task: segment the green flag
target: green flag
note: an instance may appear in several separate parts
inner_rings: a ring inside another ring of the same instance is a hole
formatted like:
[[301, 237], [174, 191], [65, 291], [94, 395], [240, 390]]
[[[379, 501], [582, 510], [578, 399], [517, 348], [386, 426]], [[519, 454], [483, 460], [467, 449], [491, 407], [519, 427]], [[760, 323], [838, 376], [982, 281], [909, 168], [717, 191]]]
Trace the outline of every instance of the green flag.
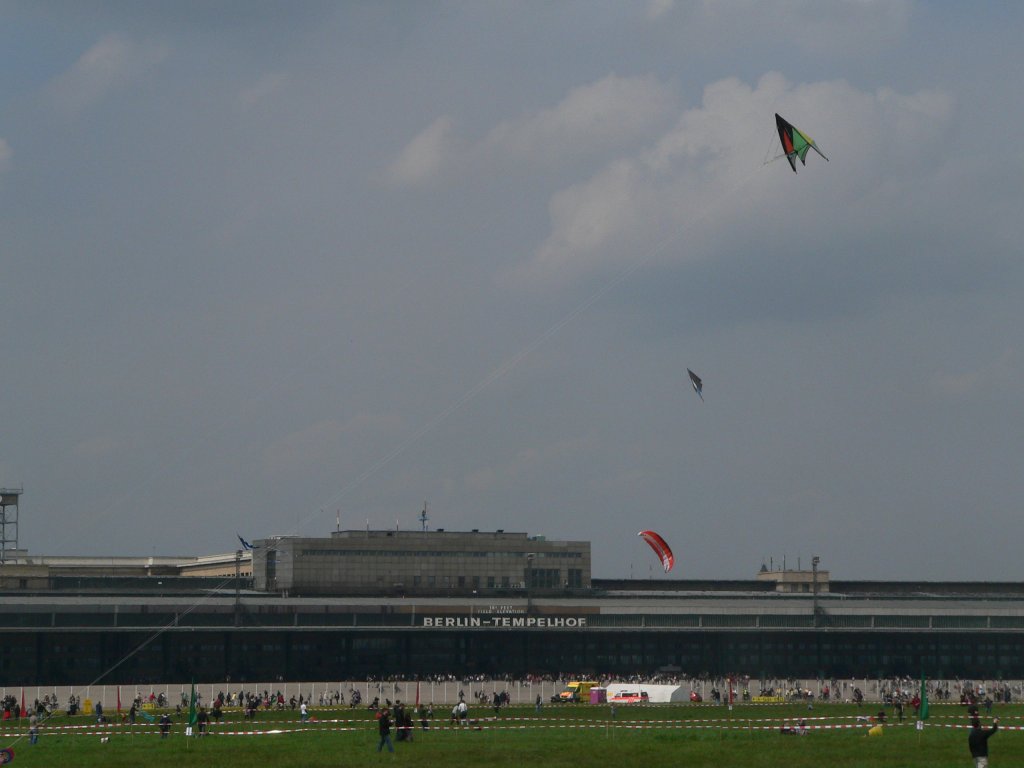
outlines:
[[189, 707], [189, 712], [188, 727], [193, 727], [197, 724], [196, 701], [196, 693], [194, 679], [191, 684], [191, 693]]
[[929, 708], [925, 678], [922, 671], [920, 694], [919, 720], [922, 721], [928, 719], [929, 713]]

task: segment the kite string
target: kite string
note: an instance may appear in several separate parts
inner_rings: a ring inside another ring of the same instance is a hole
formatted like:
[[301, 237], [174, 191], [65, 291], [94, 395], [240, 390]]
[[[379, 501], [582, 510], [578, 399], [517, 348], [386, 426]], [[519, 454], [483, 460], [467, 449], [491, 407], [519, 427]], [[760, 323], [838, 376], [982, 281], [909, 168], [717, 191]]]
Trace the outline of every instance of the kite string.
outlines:
[[[195, 455], [194, 445], [201, 442], [210, 442], [225, 432], [238, 417], [229, 416], [214, 424], [198, 438], [190, 441], [176, 452], [172, 459], [162, 461], [139, 474], [137, 479], [116, 496], [101, 500], [95, 505], [95, 511], [82, 515], [79, 519], [88, 521], [89, 529], [95, 528], [97, 523], [107, 518], [134, 496], [162, 477], [166, 477], [179, 470], [188, 458]], [[314, 359], [324, 356], [324, 349], [316, 348], [297, 365], [286, 366], [284, 375], [260, 388], [249, 398], [241, 403], [240, 413], [255, 407], [283, 388], [309, 368]], [[382, 306], [398, 306], [402, 303], [398, 298], [404, 295], [418, 284], [419, 278], [412, 276], [392, 293], [393, 299], [378, 302]], [[85, 528], [65, 525], [60, 528], [65, 537], [54, 544], [57, 549], [62, 548], [67, 542], [80, 539]], [[331, 334], [330, 339], [341, 339], [343, 336]]]
[[[625, 280], [663, 251], [689, 228], [700, 222], [722, 203], [750, 182], [756, 173], [756, 168], [713, 201], [707, 204], [699, 214], [681, 224], [661, 239], [640, 259], [621, 270], [520, 350], [508, 358], [444, 409], [428, 420], [409, 437], [379, 459], [345, 485], [315, 512], [308, 513], [302, 522], [307, 522], [323, 514], [323, 508], [331, 506], [403, 453], [496, 381], [502, 378], [569, 324], [592, 307]], [[177, 625], [181, 617], [189, 615], [215, 596], [216, 591], [228, 584], [235, 577], [227, 577], [208, 594], [192, 603], [172, 621], [161, 627], [97, 676], [87, 687], [93, 686], [168, 631]], [[24, 738], [24, 734], [15, 739], [14, 745]]]
[[663, 251], [689, 228], [702, 221], [713, 211], [752, 180], [763, 165], [753, 169], [732, 186], [704, 207], [697, 215], [682, 223], [663, 237], [642, 257], [621, 270], [520, 350], [503, 362], [449, 405], [429, 419], [400, 444], [377, 460], [303, 518], [302, 523], [310, 522], [323, 514], [323, 509], [335, 506], [339, 501], [445, 421], [462, 407], [474, 399], [489, 386], [503, 377], [565, 327], [595, 304], [625, 280]]
[[[164, 625], [124, 655], [85, 686], [87, 689], [96, 686], [108, 675], [145, 648], [169, 630], [178, 625], [181, 618], [189, 615], [214, 597], [218, 591], [222, 589], [233, 580], [235, 576], [229, 576], [209, 590], [208, 594], [193, 602], [183, 611], [176, 614], [174, 619]], [[6, 748], [11, 749], [26, 737], [27, 733], [21, 733]], [[61, 716], [70, 718], [70, 714]], [[48, 721], [54, 718], [47, 718]]]

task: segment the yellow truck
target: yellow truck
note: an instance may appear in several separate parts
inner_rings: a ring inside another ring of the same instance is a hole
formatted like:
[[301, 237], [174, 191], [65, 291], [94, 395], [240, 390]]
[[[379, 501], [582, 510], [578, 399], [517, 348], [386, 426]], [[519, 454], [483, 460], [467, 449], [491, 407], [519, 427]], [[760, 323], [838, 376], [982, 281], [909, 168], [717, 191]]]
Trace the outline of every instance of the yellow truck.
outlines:
[[591, 689], [600, 686], [600, 683], [593, 681], [570, 681], [562, 691], [556, 695], [551, 697], [552, 703], [577, 703], [581, 702], [588, 703]]

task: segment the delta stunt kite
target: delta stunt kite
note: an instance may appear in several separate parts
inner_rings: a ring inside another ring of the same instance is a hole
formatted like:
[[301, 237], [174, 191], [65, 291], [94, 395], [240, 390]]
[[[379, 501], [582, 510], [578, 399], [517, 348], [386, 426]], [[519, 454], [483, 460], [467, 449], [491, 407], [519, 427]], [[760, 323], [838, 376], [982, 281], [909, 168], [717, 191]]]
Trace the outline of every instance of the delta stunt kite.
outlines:
[[784, 153], [795, 174], [796, 170], [796, 159], [800, 158], [801, 164], [805, 165], [807, 152], [812, 148], [827, 161], [829, 160], [821, 151], [812, 139], [776, 113], [775, 115], [777, 128]]
[[700, 377], [696, 375], [693, 371], [687, 368], [687, 371], [694, 390], [703, 402], [702, 389], [702, 381]]

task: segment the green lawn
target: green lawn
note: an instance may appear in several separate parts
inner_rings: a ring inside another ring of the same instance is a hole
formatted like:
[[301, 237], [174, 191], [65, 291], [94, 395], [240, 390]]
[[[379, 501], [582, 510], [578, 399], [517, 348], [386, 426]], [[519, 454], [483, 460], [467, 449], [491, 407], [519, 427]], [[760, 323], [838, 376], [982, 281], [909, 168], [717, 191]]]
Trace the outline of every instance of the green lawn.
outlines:
[[[619, 706], [614, 720], [607, 706], [547, 705], [539, 715], [530, 707], [505, 708], [496, 719], [491, 708], [475, 707], [476, 727], [458, 728], [438, 718], [427, 733], [417, 729], [413, 742], [396, 742], [394, 755], [376, 753], [377, 733], [373, 714], [364, 709], [313, 709], [315, 721], [302, 728], [296, 712], [260, 713], [254, 724], [243, 720], [237, 711], [228, 711], [226, 720], [204, 738], [185, 738], [181, 721], [175, 723], [170, 738], [161, 740], [154, 725], [110, 726], [102, 731], [109, 739], [104, 743], [91, 718], [54, 716], [41, 730], [39, 744], [29, 745], [25, 726], [8, 721], [1, 728], [0, 746], [15, 749], [16, 766], [148, 766], [297, 766], [375, 766], [383, 764], [472, 767], [606, 766], [716, 766], [801, 768], [875, 766], [938, 768], [970, 765], [966, 729], [941, 727], [967, 724], [964, 707], [933, 704], [927, 727], [919, 733], [911, 720], [887, 726], [881, 736], [867, 736], [866, 722], [856, 719], [878, 712], [878, 706], [861, 708], [840, 704], [816, 704], [812, 712], [804, 705], [736, 706], [731, 713], [725, 706]], [[990, 741], [993, 766], [1024, 765], [1023, 706], [1010, 705], [995, 708], [1005, 728]], [[783, 721], [793, 723], [805, 716], [811, 729], [804, 737], [779, 734]], [[228, 735], [241, 729], [261, 732], [253, 735]]]

